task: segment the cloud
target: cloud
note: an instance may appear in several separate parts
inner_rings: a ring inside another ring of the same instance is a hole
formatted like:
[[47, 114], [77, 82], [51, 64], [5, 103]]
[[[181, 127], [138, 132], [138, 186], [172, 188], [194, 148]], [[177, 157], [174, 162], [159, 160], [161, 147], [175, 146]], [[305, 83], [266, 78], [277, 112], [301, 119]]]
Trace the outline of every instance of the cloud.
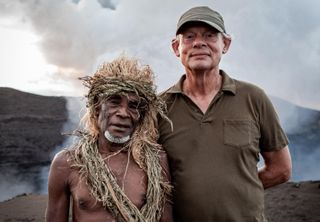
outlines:
[[263, 2], [259, 1], [255, 4], [251, 4], [239, 11], [231, 17], [231, 28], [235, 36], [231, 50], [226, 60], [226, 66], [240, 78], [256, 83], [263, 87], [268, 93], [288, 100], [294, 103], [311, 107], [320, 108], [320, 104], [315, 98], [320, 96], [320, 91], [318, 86], [320, 82], [319, 68], [320, 52], [319, 44], [320, 32], [320, 28], [317, 22], [320, 18], [320, 16], [315, 9], [320, 7], [320, 4], [313, 1], [306, 1], [302, 2], [296, 1], [291, 2], [285, 1], [273, 1]]
[[[113, 42], [115, 35], [104, 31], [102, 21], [105, 21], [106, 28], [111, 23], [108, 12], [104, 12], [98, 3], [89, 5], [88, 1], [81, 1], [76, 4], [64, 0], [50, 1], [17, 1], [13, 4], [8, 3], [5, 8], [11, 10], [12, 14], [16, 13], [28, 23], [31, 25], [34, 30], [41, 38], [39, 46], [49, 64], [53, 64], [62, 69], [69, 70], [71, 69], [80, 72], [87, 72], [91, 70], [96, 58], [102, 53], [108, 50], [108, 42]], [[108, 28], [112, 28], [111, 24]]]
[[54, 76], [69, 81], [75, 80], [75, 77], [93, 73], [101, 62], [112, 59], [124, 52], [139, 59], [145, 64], [150, 64], [156, 73], [159, 90], [163, 90], [174, 83], [184, 71], [178, 60], [173, 54], [170, 48], [170, 42], [173, 37], [177, 20], [182, 13], [189, 8], [196, 5], [207, 5], [220, 11], [224, 17], [227, 30], [234, 38], [229, 52], [223, 59], [221, 67], [233, 77], [255, 83], [265, 89], [267, 93], [290, 101], [297, 104], [320, 109], [320, 90], [318, 86], [320, 82], [319, 68], [320, 50], [320, 27], [318, 23], [320, 16], [317, 10], [320, 6], [320, 2], [308, 0], [302, 2], [297, 0], [288, 1], [264, 0], [222, 1], [208, 1], [181, 0], [175, 1], [167, 0], [152, 2], [145, 0], [134, 1], [128, 0], [52, 0], [6, 1], [0, 0], [0, 19], [13, 19], [29, 27], [41, 38], [39, 47], [48, 62], [60, 68]]
[[110, 9], [115, 10], [116, 8], [114, 4], [113, 4], [111, 0], [98, 0], [99, 4], [100, 2], [101, 7]]

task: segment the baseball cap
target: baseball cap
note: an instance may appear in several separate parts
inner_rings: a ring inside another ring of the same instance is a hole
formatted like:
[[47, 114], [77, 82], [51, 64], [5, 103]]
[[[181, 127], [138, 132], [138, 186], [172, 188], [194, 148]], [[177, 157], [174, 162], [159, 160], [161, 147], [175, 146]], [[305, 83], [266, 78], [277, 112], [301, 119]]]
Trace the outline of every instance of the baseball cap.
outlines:
[[176, 34], [179, 34], [181, 31], [182, 25], [183, 27], [186, 23], [193, 22], [201, 22], [205, 23], [219, 31], [219, 32], [226, 33], [223, 17], [217, 12], [206, 6], [200, 6], [198, 7], [194, 7], [185, 12], [180, 18], [177, 25]]

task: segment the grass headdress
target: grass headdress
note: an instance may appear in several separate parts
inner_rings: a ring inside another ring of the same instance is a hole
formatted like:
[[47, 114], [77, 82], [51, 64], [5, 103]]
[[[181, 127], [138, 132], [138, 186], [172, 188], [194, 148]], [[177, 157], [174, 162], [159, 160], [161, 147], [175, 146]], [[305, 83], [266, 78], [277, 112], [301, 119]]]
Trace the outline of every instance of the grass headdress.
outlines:
[[133, 146], [133, 155], [137, 163], [143, 168], [143, 158], [140, 153], [142, 144], [147, 143], [154, 146], [158, 137], [157, 124], [157, 114], [170, 121], [165, 114], [165, 103], [156, 93], [156, 88], [153, 82], [154, 80], [154, 74], [149, 66], [140, 67], [136, 59], [129, 58], [122, 56], [117, 59], [109, 63], [104, 63], [91, 78], [89, 76], [82, 78], [84, 85], [90, 89], [87, 95], [87, 126], [90, 130], [89, 133], [95, 138], [99, 135], [99, 130], [97, 124], [97, 109], [101, 102], [104, 101], [113, 95], [126, 95], [129, 93], [135, 93], [144, 105], [140, 111], [141, 117], [138, 125], [128, 146]]

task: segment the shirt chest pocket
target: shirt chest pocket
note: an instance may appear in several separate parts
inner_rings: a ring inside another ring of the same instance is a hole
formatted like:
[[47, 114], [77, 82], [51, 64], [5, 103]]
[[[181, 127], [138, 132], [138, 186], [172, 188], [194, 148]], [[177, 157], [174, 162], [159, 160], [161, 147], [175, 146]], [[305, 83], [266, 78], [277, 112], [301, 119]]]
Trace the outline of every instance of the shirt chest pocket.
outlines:
[[252, 122], [249, 120], [245, 120], [239, 119], [241, 120], [235, 120], [229, 119], [223, 121], [223, 134], [224, 144], [237, 147], [241, 147], [249, 145], [252, 141]]

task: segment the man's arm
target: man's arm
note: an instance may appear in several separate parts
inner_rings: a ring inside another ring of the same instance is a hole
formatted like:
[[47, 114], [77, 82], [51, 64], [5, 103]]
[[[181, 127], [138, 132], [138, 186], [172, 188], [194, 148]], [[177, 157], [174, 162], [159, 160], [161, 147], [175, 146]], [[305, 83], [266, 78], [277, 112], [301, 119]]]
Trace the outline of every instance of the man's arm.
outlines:
[[291, 176], [292, 167], [290, 154], [289, 151], [288, 146], [285, 147], [279, 150], [270, 152], [262, 152], [261, 155], [263, 156], [265, 164], [262, 168], [259, 169], [259, 177], [265, 189], [285, 182], [289, 180]]
[[66, 151], [60, 151], [54, 158], [51, 165], [49, 174], [48, 185], [48, 203], [46, 211], [46, 222], [57, 222], [55, 221], [63, 222], [68, 222], [69, 211], [70, 193], [69, 189], [68, 180], [70, 169], [67, 159], [67, 155]]

